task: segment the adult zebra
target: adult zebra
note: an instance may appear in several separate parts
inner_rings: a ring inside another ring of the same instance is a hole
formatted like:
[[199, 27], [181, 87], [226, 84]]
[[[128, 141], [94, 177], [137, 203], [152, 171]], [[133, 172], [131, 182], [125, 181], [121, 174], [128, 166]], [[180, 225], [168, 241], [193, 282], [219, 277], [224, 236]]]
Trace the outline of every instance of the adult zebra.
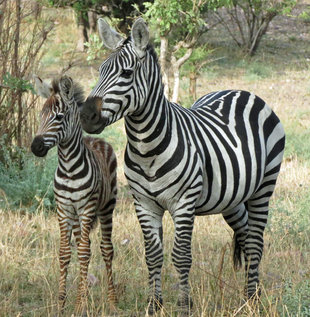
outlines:
[[125, 173], [133, 195], [136, 211], [144, 236], [150, 288], [149, 309], [150, 314], [162, 304], [161, 280], [161, 270], [163, 262], [162, 229], [162, 218], [165, 210], [169, 210], [175, 224], [175, 236], [172, 254], [172, 259], [180, 278], [178, 303], [185, 311], [192, 306], [189, 291], [188, 277], [191, 265], [191, 239], [195, 216], [222, 213], [225, 219], [234, 231], [235, 252], [234, 257], [236, 266], [241, 263], [241, 250], [244, 254], [246, 271], [246, 295], [252, 297], [258, 289], [258, 269], [263, 249], [263, 233], [267, 220], [269, 199], [273, 192], [281, 164], [285, 141], [283, 128], [278, 118], [262, 99], [248, 92], [232, 90], [221, 91], [205, 95], [195, 102], [191, 109], [186, 109], [168, 101], [164, 96], [159, 64], [155, 53], [149, 42], [148, 28], [141, 17], [133, 25], [131, 35], [125, 40], [102, 19], [98, 21], [99, 31], [105, 46], [115, 51], [101, 64], [99, 81], [81, 108], [82, 127], [89, 133], [99, 133], [107, 126], [124, 116], [128, 143], [125, 152]]
[[108, 281], [108, 299], [112, 310], [116, 302], [116, 292], [113, 284], [112, 271], [113, 247], [111, 239], [112, 227], [112, 215], [116, 200], [117, 189], [116, 184], [116, 157], [111, 146], [102, 139], [87, 137], [83, 137], [78, 107], [84, 100], [83, 92], [80, 86], [69, 77], [63, 76], [58, 80], [54, 80], [50, 86], [37, 77], [35, 77], [37, 91], [43, 98], [48, 98], [42, 109], [40, 126], [36, 136], [32, 142], [31, 149], [36, 156], [42, 157], [46, 155], [49, 149], [57, 144], [58, 150], [58, 166], [55, 173], [54, 184], [54, 192], [57, 205], [57, 211], [60, 229], [60, 244], [59, 257], [60, 265], [59, 298], [58, 306], [61, 313], [64, 308], [66, 297], [66, 278], [71, 255], [71, 236], [73, 231], [76, 240], [80, 265], [80, 279], [75, 309], [77, 313], [86, 313], [87, 285], [87, 275], [90, 258], [90, 243], [89, 234], [97, 218], [100, 222], [102, 238], [100, 247], [106, 266]]

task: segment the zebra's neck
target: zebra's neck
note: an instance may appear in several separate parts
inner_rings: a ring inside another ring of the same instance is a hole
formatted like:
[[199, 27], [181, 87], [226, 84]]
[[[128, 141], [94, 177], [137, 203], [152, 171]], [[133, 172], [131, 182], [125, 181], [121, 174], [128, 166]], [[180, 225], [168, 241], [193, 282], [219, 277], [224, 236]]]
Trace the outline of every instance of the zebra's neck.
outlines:
[[58, 173], [64, 177], [68, 177], [69, 179], [73, 175], [78, 173], [84, 159], [85, 155], [88, 150], [83, 140], [83, 136], [82, 129], [80, 122], [78, 121], [74, 126], [74, 128], [71, 134], [64, 142], [60, 142], [58, 146]]
[[155, 155], [160, 154], [167, 139], [171, 137], [171, 132], [172, 128], [171, 121], [171, 115], [172, 105], [164, 95], [164, 88], [160, 72], [160, 68], [157, 62], [152, 56], [150, 56], [147, 63], [148, 73], [152, 74], [149, 84], [149, 93], [145, 104], [142, 110], [137, 114], [125, 117], [125, 125], [129, 147], [134, 151], [138, 151], [142, 155], [151, 155], [150, 150]]

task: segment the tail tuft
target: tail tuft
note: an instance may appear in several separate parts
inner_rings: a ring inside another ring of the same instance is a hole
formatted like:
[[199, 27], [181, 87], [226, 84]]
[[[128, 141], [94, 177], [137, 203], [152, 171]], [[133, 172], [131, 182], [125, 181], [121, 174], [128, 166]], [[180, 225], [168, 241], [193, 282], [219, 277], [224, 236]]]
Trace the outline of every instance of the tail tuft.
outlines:
[[238, 234], [234, 233], [233, 242], [233, 247], [234, 251], [233, 256], [234, 269], [237, 270], [241, 268], [242, 266], [242, 260], [241, 256], [242, 250], [240, 245], [238, 241]]

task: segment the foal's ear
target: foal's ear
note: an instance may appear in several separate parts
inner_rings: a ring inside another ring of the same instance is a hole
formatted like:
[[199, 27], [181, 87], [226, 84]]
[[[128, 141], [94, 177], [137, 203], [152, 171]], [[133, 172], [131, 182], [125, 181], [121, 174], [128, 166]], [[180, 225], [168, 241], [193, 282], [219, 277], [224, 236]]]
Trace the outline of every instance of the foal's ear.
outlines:
[[142, 57], [145, 55], [145, 50], [149, 42], [149, 31], [146, 23], [142, 18], [138, 18], [133, 24], [131, 33], [134, 45], [135, 48], [139, 56]]
[[123, 37], [116, 31], [112, 28], [110, 26], [104, 19], [100, 18], [98, 20], [98, 25], [99, 33], [104, 45], [109, 49], [115, 50], [120, 44], [123, 40]]
[[48, 98], [51, 96], [52, 92], [52, 86], [43, 81], [41, 78], [36, 75], [33, 75], [33, 77], [35, 81], [35, 85], [36, 91], [38, 94], [40, 96], [47, 99]]
[[59, 82], [59, 87], [61, 96], [66, 99], [69, 100], [71, 100], [73, 96], [74, 90], [73, 85], [73, 81], [69, 76], [63, 75], [65, 76], [62, 76]]

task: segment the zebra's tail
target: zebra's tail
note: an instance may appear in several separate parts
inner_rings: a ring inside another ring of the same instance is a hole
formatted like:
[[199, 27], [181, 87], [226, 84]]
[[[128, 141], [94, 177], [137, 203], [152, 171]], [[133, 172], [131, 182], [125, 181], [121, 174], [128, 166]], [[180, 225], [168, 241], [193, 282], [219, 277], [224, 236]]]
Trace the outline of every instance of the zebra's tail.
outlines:
[[233, 259], [234, 269], [237, 270], [241, 268], [242, 266], [242, 260], [241, 255], [242, 251], [241, 246], [238, 240], [238, 233], [237, 235], [235, 231], [233, 239]]

